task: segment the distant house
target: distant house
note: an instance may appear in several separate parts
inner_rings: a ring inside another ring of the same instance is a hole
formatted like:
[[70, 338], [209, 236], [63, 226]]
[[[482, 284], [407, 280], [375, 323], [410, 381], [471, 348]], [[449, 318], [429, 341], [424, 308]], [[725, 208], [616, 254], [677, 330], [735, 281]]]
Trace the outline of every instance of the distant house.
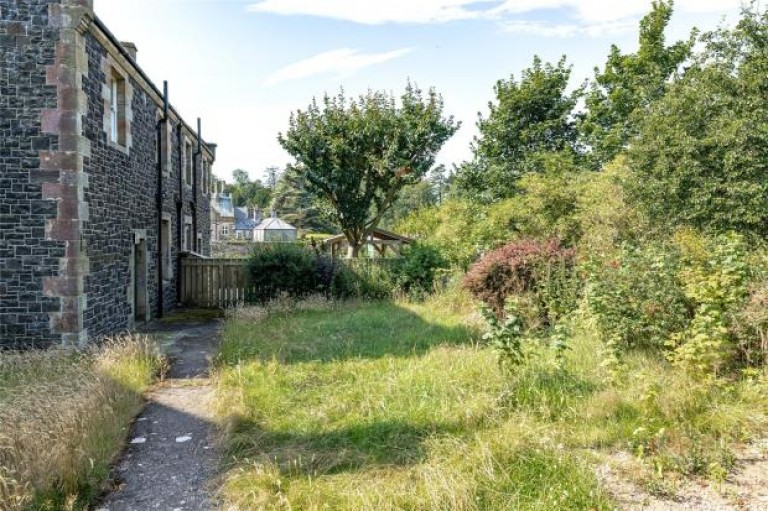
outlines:
[[211, 198], [211, 241], [216, 242], [225, 241], [235, 235], [235, 212], [232, 203], [232, 196], [223, 192], [223, 182], [217, 183], [217, 193], [213, 194]]
[[247, 207], [236, 207], [234, 210], [234, 234], [237, 239], [244, 239], [256, 241], [256, 230], [262, 221], [261, 214], [258, 209], [249, 210]]
[[296, 241], [298, 236], [297, 228], [278, 218], [273, 210], [271, 218], [264, 219], [255, 229], [254, 234], [255, 241], [260, 242], [287, 242]]
[[[387, 257], [390, 253], [396, 256], [400, 256], [402, 251], [402, 246], [411, 244], [415, 240], [383, 229], [374, 229], [368, 239], [364, 249], [361, 252], [361, 256], [366, 256], [372, 258], [378, 258]], [[340, 234], [326, 239], [322, 242], [325, 248], [330, 251], [331, 255], [335, 258], [345, 257], [348, 254], [349, 244], [344, 234]]]

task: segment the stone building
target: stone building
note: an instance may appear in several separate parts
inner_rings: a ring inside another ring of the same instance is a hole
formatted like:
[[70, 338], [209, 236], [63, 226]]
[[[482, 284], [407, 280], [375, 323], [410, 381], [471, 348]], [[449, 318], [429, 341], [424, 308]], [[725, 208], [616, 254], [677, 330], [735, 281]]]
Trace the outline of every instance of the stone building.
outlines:
[[179, 254], [184, 251], [210, 253], [210, 199], [215, 146], [198, 139], [199, 128], [186, 123], [172, 107], [165, 108], [164, 94], [138, 66], [135, 46], [119, 42], [94, 14], [93, 0], [0, 0], [0, 346], [82, 345], [95, 338], [123, 330], [173, 309], [177, 303]]

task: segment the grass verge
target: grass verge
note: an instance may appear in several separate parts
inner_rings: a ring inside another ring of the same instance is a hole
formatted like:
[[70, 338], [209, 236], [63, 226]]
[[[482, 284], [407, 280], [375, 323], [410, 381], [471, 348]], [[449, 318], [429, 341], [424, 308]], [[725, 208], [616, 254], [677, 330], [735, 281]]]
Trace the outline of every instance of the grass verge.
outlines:
[[7, 511], [32, 509], [49, 510], [85, 510], [90, 500], [101, 492], [108, 477], [110, 464], [123, 446], [130, 422], [142, 405], [142, 394], [164, 367], [164, 362], [153, 339], [140, 335], [124, 335], [107, 341], [99, 347], [82, 352], [67, 350], [32, 351], [20, 353], [3, 353], [0, 357], [0, 508]]

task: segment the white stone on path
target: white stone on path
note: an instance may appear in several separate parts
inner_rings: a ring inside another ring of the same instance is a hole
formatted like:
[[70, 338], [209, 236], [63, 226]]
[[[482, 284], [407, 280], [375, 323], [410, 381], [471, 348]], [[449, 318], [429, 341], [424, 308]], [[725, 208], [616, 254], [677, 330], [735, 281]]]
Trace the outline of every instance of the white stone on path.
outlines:
[[176, 440], [177, 443], [182, 443], [190, 441], [193, 438], [190, 436], [180, 436], [182, 437], [177, 437]]
[[132, 438], [131, 444], [142, 444], [146, 442], [146, 438], [144, 437], [137, 437], [133, 439]]

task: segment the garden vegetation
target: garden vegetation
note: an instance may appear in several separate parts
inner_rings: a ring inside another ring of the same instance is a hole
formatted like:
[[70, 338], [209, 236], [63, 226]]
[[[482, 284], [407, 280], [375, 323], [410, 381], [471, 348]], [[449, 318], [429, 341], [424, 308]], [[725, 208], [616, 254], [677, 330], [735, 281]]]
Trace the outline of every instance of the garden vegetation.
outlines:
[[[612, 509], [622, 504], [597, 475], [615, 469], [645, 492], [670, 498], [690, 479], [722, 483], [735, 468], [737, 447], [768, 432], [768, 312], [768, 246], [765, 242], [768, 208], [764, 167], [768, 159], [768, 89], [768, 11], [747, 5], [738, 24], [667, 45], [665, 32], [673, 11], [671, 2], [658, 1], [641, 23], [639, 52], [627, 55], [615, 46], [592, 83], [567, 94], [570, 70], [564, 59], [553, 65], [535, 59], [531, 69], [497, 84], [489, 115], [480, 117], [474, 159], [456, 168], [440, 201], [399, 217], [395, 229], [420, 240], [409, 261], [381, 269], [374, 281], [395, 283], [381, 294], [347, 293], [356, 300], [334, 303], [332, 293], [294, 308], [282, 302], [236, 313], [228, 322], [216, 374], [231, 469], [227, 471], [221, 497], [235, 509]], [[629, 455], [619, 469], [612, 465], [622, 454]], [[415, 283], [427, 293], [408, 293]], [[582, 97], [587, 109], [574, 110]]]

